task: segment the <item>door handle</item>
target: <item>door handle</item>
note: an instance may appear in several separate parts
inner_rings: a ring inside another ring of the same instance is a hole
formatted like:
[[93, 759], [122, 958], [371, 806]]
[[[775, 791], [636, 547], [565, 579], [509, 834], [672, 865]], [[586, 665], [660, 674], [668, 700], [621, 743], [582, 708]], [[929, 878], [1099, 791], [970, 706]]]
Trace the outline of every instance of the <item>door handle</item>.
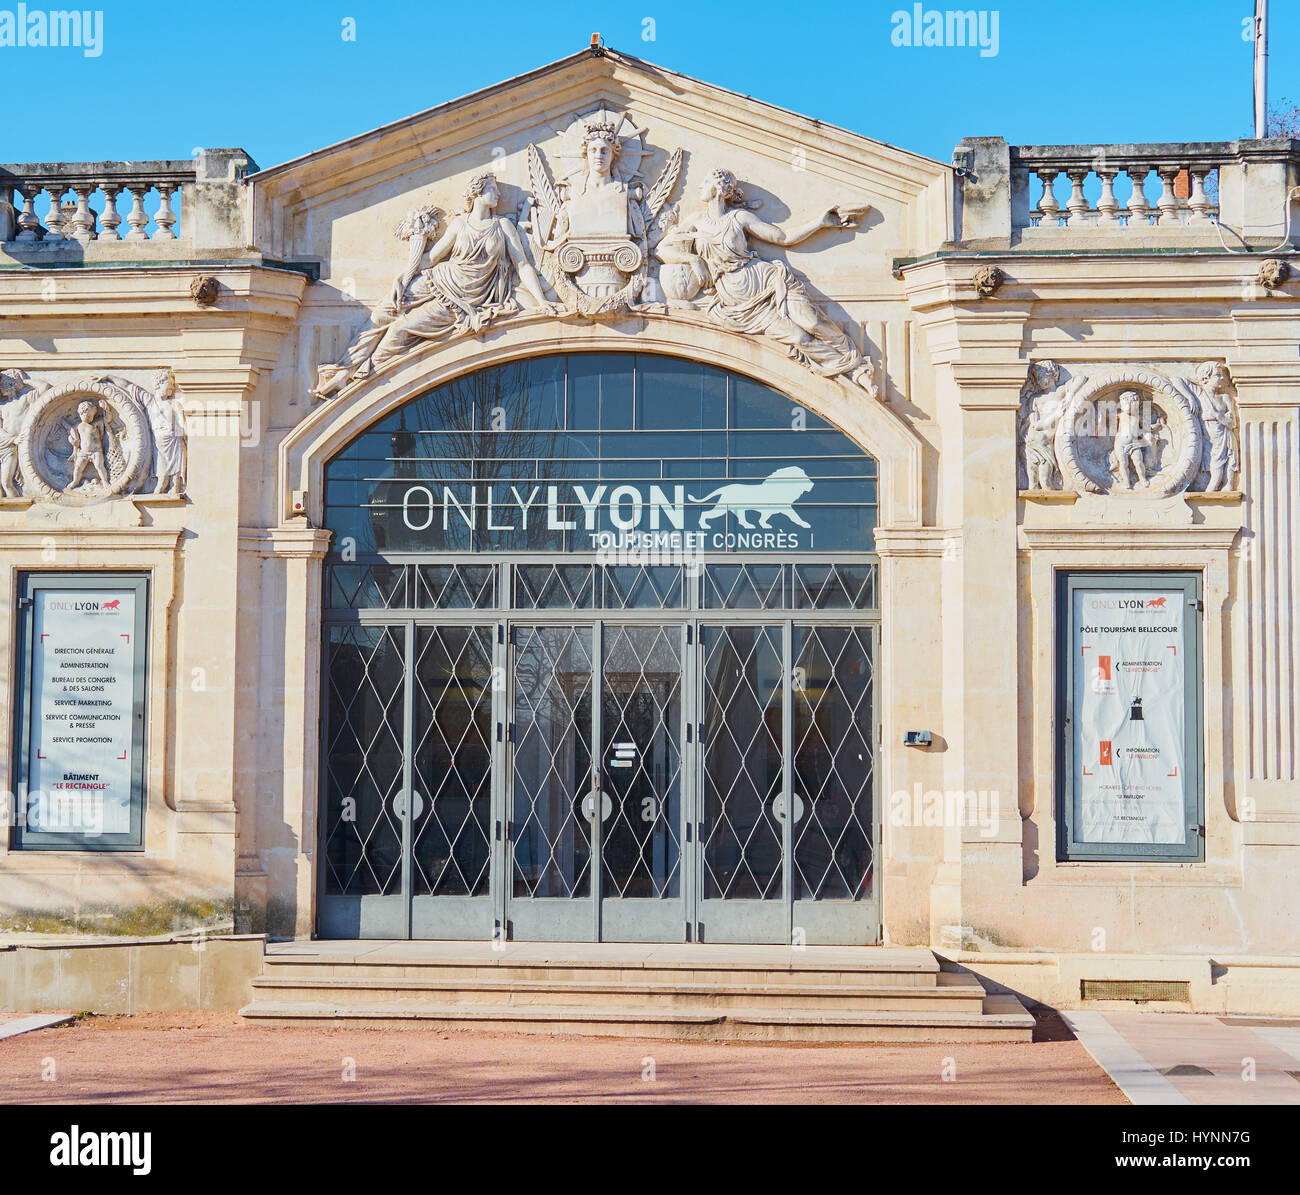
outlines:
[[[596, 804], [597, 789], [582, 798], [581, 805], [582, 816], [592, 823]], [[601, 823], [607, 821], [612, 811], [612, 800], [604, 791], [599, 791], [601, 814]]]
[[[771, 808], [773, 817], [779, 822], [784, 823], [786, 815], [786, 799], [785, 794], [778, 794], [773, 800]], [[793, 794], [791, 804], [793, 812], [793, 820], [792, 824], [796, 824], [801, 820], [804, 813], [804, 802], [798, 794]]]
[[[399, 792], [392, 798], [392, 807], [393, 813], [399, 820], [405, 817], [406, 809], [406, 796], [405, 792]], [[412, 791], [412, 820], [419, 820], [424, 810], [424, 799], [418, 791]]]

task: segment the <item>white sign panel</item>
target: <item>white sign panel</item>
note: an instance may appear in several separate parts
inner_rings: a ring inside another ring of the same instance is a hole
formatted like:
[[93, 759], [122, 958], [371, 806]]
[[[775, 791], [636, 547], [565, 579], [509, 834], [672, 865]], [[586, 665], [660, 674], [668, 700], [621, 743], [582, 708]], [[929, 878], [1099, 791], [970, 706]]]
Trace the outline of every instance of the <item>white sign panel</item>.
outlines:
[[1182, 844], [1186, 839], [1185, 596], [1181, 590], [1139, 589], [1083, 589], [1074, 592], [1071, 650], [1074, 654], [1074, 722], [1076, 837], [1082, 843]]
[[137, 594], [133, 589], [109, 590], [37, 589], [33, 595], [31, 710], [28, 774], [28, 828], [33, 831], [95, 836], [130, 833], [134, 762], [132, 755], [135, 662], [140, 645], [135, 642]]

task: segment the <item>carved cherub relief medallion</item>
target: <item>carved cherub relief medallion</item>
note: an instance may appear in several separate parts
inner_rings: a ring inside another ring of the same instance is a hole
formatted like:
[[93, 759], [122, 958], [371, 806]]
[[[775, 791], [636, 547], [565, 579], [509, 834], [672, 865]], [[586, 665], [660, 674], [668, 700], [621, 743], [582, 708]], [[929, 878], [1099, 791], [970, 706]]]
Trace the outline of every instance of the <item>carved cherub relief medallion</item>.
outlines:
[[148, 386], [104, 374], [56, 385], [28, 378], [23, 370], [0, 370], [0, 488], [6, 498], [24, 497], [62, 505], [85, 505], [143, 491], [154, 478], [153, 493], [181, 496], [185, 490], [186, 435], [184, 414], [170, 369], [157, 370]]
[[1061, 490], [1085, 494], [1130, 494], [1161, 497], [1180, 492], [1230, 490], [1235, 483], [1239, 465], [1235, 416], [1227, 368], [1221, 362], [1205, 361], [1189, 376], [1142, 366], [1073, 367], [1068, 375], [1056, 361], [1033, 362], [1021, 394], [1019, 473], [1020, 489], [1032, 491]]

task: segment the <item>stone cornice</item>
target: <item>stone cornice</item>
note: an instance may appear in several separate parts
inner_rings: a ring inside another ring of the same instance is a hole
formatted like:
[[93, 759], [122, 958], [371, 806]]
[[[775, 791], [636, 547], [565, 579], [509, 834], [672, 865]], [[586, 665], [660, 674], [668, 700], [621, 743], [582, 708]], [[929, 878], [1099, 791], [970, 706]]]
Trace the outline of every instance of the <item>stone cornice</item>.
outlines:
[[921, 527], [877, 527], [875, 531], [875, 551], [880, 558], [897, 557], [943, 557], [949, 545], [960, 543], [962, 536], [961, 528]]
[[0, 527], [0, 548], [17, 551], [42, 549], [48, 539], [79, 539], [85, 542], [60, 545], [60, 551], [115, 552], [137, 553], [143, 551], [175, 552], [179, 550], [184, 534], [182, 529], [154, 528], [128, 528], [79, 524], [60, 525], [52, 523], [34, 527]]
[[323, 558], [327, 552], [332, 534], [329, 530], [307, 526], [305, 518], [269, 528], [241, 527], [239, 531], [239, 552], [269, 557]]
[[[1236, 316], [1265, 311], [1283, 316], [1295, 312], [1300, 283], [1292, 283], [1271, 292], [1254, 282], [1263, 255], [1238, 255], [1219, 253], [1135, 254], [1069, 252], [1046, 254], [1020, 254], [1010, 252], [935, 256], [895, 263], [895, 273], [903, 279], [910, 300], [917, 311], [942, 303], [961, 303], [969, 312], [1027, 310], [1046, 301], [1106, 301], [1167, 298], [1171, 301], [1219, 302]], [[975, 270], [987, 264], [997, 264], [1007, 276], [995, 295], [979, 299], [972, 280]]]
[[1069, 551], [1126, 550], [1189, 550], [1230, 551], [1241, 528], [1208, 527], [1200, 525], [1178, 526], [1128, 526], [1112, 525], [1073, 525], [1046, 527], [1019, 527], [1018, 532], [1021, 552], [1028, 549]]
[[[133, 319], [132, 332], [139, 332], [139, 317], [159, 316], [159, 327], [174, 333], [185, 328], [248, 323], [250, 315], [282, 323], [294, 320], [308, 281], [303, 273], [254, 263], [220, 265], [197, 263], [164, 268], [148, 265], [120, 268], [93, 266], [75, 269], [29, 269], [0, 272], [0, 318], [30, 320], [34, 328], [42, 321], [64, 322], [71, 316], [101, 320], [126, 317]], [[195, 278], [207, 275], [215, 276], [221, 288], [215, 306], [198, 308], [189, 290]]]

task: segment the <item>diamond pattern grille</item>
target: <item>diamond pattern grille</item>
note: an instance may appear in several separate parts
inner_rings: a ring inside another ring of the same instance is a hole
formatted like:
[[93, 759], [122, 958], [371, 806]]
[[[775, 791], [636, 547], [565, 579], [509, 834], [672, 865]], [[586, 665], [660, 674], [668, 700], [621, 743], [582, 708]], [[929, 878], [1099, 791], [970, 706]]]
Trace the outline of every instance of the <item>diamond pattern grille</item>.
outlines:
[[681, 716], [681, 633], [679, 627], [607, 627], [603, 649], [602, 732], [602, 787], [613, 803], [610, 817], [604, 822], [602, 845], [602, 895], [610, 897], [677, 898], [680, 880]]
[[778, 609], [788, 606], [788, 571], [785, 565], [753, 564], [711, 565], [704, 568], [704, 604], [707, 609]]
[[804, 816], [793, 826], [796, 899], [858, 900], [870, 895], [872, 882], [872, 800], [874, 773], [873, 730], [874, 673], [870, 631], [859, 628], [796, 626], [794, 630], [794, 791], [804, 799]]
[[513, 777], [514, 896], [533, 898], [572, 898], [590, 896], [591, 869], [589, 823], [580, 814], [580, 803], [591, 787], [592, 673], [591, 629], [586, 627], [521, 627], [516, 630]]
[[515, 605], [521, 609], [585, 609], [593, 606], [596, 588], [595, 568], [590, 565], [521, 565], [515, 571]]
[[493, 637], [490, 627], [418, 628], [416, 640], [414, 730], [414, 785], [424, 802], [413, 802], [413, 882], [415, 895], [489, 896], [491, 799]]
[[668, 609], [683, 607], [683, 571], [680, 567], [666, 566], [629, 566], [610, 566], [601, 570], [604, 575], [604, 607], [612, 609]]
[[[793, 626], [791, 676], [783, 678], [781, 626], [702, 626], [700, 638], [702, 838], [699, 846], [703, 896], [709, 899], [779, 900], [783, 887], [782, 827], [770, 808], [782, 788], [782, 707], [792, 701], [794, 787], [804, 813], [792, 827], [794, 895], [798, 900], [857, 901], [871, 897], [874, 881], [874, 667], [871, 629], [808, 623]], [[603, 895], [616, 898], [676, 899], [681, 893], [683, 660], [680, 626], [604, 624], [601, 784], [613, 807], [603, 826]], [[487, 897], [490, 893], [494, 627], [422, 626], [414, 631], [412, 888], [420, 896]], [[327, 626], [324, 789], [326, 892], [346, 897], [401, 895], [402, 878], [404, 626]], [[591, 892], [590, 826], [580, 806], [591, 787], [593, 626], [517, 627], [514, 632], [513, 890], [516, 897], [585, 899]], [[876, 579], [872, 566], [784, 565], [800, 605], [874, 604]], [[414, 565], [399, 584], [430, 586], [430, 601], [476, 602], [494, 586], [492, 566], [446, 565], [437, 578], [417, 577]], [[680, 582], [675, 569], [607, 568], [598, 583], [624, 601], [658, 602]], [[542, 585], [592, 587], [599, 577], [545, 565]], [[655, 597], [637, 599], [632, 587], [650, 584]]]
[[877, 604], [877, 570], [874, 564], [849, 565], [833, 564], [799, 565], [794, 568], [795, 605], [801, 609], [874, 609]]
[[392, 801], [403, 789], [404, 632], [402, 627], [332, 626], [327, 633], [327, 672], [325, 796], [326, 836], [326, 892], [346, 896], [398, 894], [401, 890], [402, 830]]
[[381, 563], [362, 564], [332, 564], [329, 569], [328, 604], [333, 609], [389, 609], [402, 608], [407, 605], [407, 566]]
[[495, 586], [496, 569], [492, 566], [451, 564], [447, 565], [420, 565], [415, 570], [415, 604], [421, 608], [460, 609], [491, 609], [495, 604]]
[[702, 636], [705, 703], [703, 745], [703, 889], [705, 898], [774, 899], [781, 895], [783, 878], [783, 837], [780, 823], [771, 815], [771, 804], [782, 785], [782, 640], [780, 627], [705, 628]]

